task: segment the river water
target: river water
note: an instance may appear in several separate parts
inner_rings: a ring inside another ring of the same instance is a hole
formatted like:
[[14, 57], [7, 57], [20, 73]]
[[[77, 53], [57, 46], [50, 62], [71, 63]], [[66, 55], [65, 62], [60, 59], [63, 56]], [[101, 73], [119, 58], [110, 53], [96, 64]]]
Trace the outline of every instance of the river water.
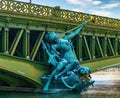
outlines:
[[77, 93], [72, 93], [70, 92], [71, 93], [66, 92], [68, 93], [51, 94], [46, 94], [30, 93], [24, 93], [16, 92], [18, 93], [12, 92], [0, 92], [0, 98], [120, 98], [120, 65], [119, 67], [113, 68], [103, 71], [97, 72], [92, 74], [92, 77], [95, 81], [94, 87], [91, 87], [87, 90], [82, 92], [81, 94]]

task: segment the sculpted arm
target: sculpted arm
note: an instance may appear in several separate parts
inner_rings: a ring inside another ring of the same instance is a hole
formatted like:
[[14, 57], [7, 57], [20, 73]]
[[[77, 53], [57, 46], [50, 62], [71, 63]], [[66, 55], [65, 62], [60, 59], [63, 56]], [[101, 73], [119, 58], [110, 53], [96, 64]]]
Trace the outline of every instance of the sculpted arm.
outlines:
[[79, 25], [76, 27], [66, 32], [66, 33], [69, 32], [67, 33], [71, 32], [73, 32], [69, 34], [64, 36], [63, 39], [64, 39], [68, 40], [73, 38], [80, 33], [81, 33], [82, 29], [86, 26], [88, 22], [93, 22], [94, 24], [94, 17], [92, 15], [89, 20], [84, 22], [80, 25]]
[[[74, 31], [71, 33], [69, 34], [64, 36], [63, 39], [64, 39], [68, 40], [73, 38], [81, 32], [83, 28], [87, 25], [87, 22], [83, 22], [83, 23], [75, 28], [74, 29], [76, 30], [73, 30], [75, 31], [71, 30], [70, 31]], [[68, 31], [68, 32], [69, 32], [69, 31]]]

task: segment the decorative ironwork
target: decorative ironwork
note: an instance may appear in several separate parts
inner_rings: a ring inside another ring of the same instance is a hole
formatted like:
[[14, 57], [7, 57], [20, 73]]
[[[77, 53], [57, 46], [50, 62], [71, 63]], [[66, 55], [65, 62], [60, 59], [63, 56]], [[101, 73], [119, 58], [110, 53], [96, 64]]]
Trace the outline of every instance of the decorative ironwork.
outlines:
[[7, 1], [5, 0], [0, 0], [0, 10], [7, 10], [8, 5], [7, 7]]
[[18, 13], [23, 13], [24, 14], [29, 13], [29, 5], [27, 4], [25, 4], [21, 2], [17, 2], [9, 1], [9, 9], [8, 7], [9, 11], [10, 11]]
[[42, 6], [36, 5], [31, 4], [30, 7], [30, 13], [28, 14], [33, 15], [34, 15], [38, 17], [40, 16], [44, 16], [42, 17], [47, 16], [51, 16], [52, 14], [52, 9], [49, 7]]
[[19, 14], [24, 15], [29, 15], [37, 17], [44, 17], [48, 18], [53, 17], [66, 21], [70, 21], [72, 22], [79, 23], [86, 20], [87, 19], [88, 19], [92, 16], [94, 16], [95, 20], [95, 25], [101, 26], [105, 26], [110, 27], [119, 28], [120, 26], [120, 20], [118, 19], [111, 18], [99, 16], [95, 15], [87, 14], [79, 12], [72, 11], [60, 9], [61, 8], [51, 7], [39, 5], [28, 3], [15, 1], [9, 0], [0, 0], [0, 11], [5, 11], [11, 13]]

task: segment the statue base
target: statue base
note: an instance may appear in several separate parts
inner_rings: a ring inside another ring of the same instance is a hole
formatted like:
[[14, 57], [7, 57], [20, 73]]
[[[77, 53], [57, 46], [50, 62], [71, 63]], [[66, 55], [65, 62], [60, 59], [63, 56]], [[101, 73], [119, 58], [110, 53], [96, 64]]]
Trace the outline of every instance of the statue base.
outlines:
[[[91, 84], [92, 86], [95, 81], [91, 80], [91, 82], [86, 82], [80, 79], [80, 77], [78, 75], [74, 74], [75, 75], [65, 76], [61, 77], [57, 79], [52, 79], [52, 81], [49, 86], [49, 89], [46, 91], [44, 91], [45, 93], [54, 91], [54, 92], [62, 90], [65, 91], [63, 90], [68, 91], [66, 90], [70, 91], [74, 91], [81, 92], [87, 89], [88, 89], [88, 88]], [[45, 75], [41, 77], [41, 81], [43, 84], [44, 86], [46, 84], [49, 79], [50, 75]]]

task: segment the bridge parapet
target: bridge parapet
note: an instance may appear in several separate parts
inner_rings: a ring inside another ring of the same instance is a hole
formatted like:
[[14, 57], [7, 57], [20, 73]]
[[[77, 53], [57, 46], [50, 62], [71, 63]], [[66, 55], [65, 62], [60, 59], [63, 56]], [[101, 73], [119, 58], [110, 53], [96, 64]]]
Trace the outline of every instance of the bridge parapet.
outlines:
[[36, 17], [52, 19], [53, 18], [61, 21], [57, 21], [57, 23], [66, 21], [67, 23], [72, 24], [72, 23], [77, 24], [82, 23], [80, 22], [87, 20], [85, 19], [89, 19], [92, 16], [94, 16], [95, 22], [94, 26], [106, 27], [110, 27], [114, 28], [119, 29], [120, 25], [120, 20], [118, 19], [111, 18], [99, 16], [88, 14], [85, 13], [72, 11], [68, 10], [60, 9], [60, 7], [59, 6], [53, 7], [44, 6], [40, 5], [33, 4], [22, 2], [15, 1], [11, 0], [0, 0], [0, 12], [10, 13], [11, 14], [13, 13], [18, 15], [27, 16], [35, 16], [32, 18], [36, 18]]

